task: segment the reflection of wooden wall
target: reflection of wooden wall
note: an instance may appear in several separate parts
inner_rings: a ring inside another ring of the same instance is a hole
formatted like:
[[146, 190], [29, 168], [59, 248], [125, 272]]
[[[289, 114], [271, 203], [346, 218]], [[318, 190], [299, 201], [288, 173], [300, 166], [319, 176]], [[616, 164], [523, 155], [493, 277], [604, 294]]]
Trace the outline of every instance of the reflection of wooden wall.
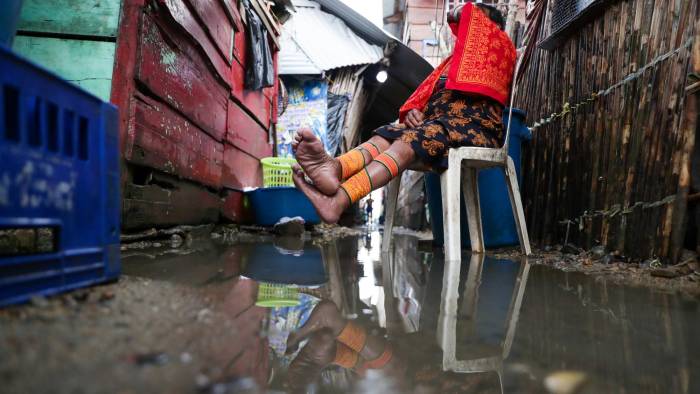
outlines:
[[[691, 52], [689, 47], [683, 47], [697, 31], [694, 26], [700, 14], [697, 0], [669, 1], [628, 0], [611, 3], [601, 16], [581, 28], [552, 51], [536, 50], [520, 87], [517, 106], [527, 111], [529, 126], [563, 110], [566, 103], [583, 105], [535, 130], [531, 148], [526, 150], [524, 164], [524, 197], [531, 238], [545, 244], [564, 242], [568, 231], [568, 241], [587, 247], [600, 243], [634, 257], [662, 256], [674, 261], [682, 244], [684, 216], [689, 182], [689, 154], [694, 147], [695, 119], [684, 120], [688, 66]], [[591, 94], [611, 87], [656, 58], [679, 47], [683, 49], [648, 70], [639, 77], [603, 96], [587, 101]], [[549, 27], [545, 22], [542, 27], [545, 33]]]
[[220, 215], [239, 221], [242, 207], [240, 189], [260, 186], [262, 181], [259, 159], [273, 154], [267, 131], [276, 120], [276, 86], [253, 92], [244, 88], [244, 71], [248, 61], [247, 56], [246, 26], [236, 0], [193, 1], [189, 0], [125, 0], [117, 43], [117, 62], [112, 90], [112, 101], [121, 108], [121, 141], [125, 163], [124, 180], [124, 229], [217, 221]]
[[[700, 371], [694, 364], [698, 353], [696, 328], [699, 322], [697, 304], [683, 302], [681, 295], [661, 293], [650, 289], [618, 286], [578, 273], [567, 273], [535, 265], [530, 272], [512, 351], [508, 363], [526, 365], [539, 381], [555, 370], [584, 370], [588, 375], [586, 393], [698, 393], [698, 380]], [[524, 376], [521, 383], [526, 385], [533, 380]]]

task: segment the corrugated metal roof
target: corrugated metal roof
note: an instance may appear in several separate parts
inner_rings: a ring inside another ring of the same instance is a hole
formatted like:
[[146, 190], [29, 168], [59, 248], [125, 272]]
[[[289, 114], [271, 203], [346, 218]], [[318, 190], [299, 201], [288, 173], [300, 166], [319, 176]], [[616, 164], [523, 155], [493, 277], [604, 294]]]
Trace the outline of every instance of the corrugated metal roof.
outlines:
[[321, 5], [323, 10], [339, 17], [358, 34], [368, 42], [372, 44], [383, 46], [389, 42], [397, 39], [390, 34], [377, 26], [358, 13], [346, 4], [338, 0], [314, 0]]
[[306, 74], [321, 74], [324, 70], [315, 65], [311, 59], [306, 55], [292, 38], [290, 34], [285, 34], [283, 30], [280, 43], [279, 72], [281, 74], [291, 74], [295, 75]]
[[290, 20], [283, 25], [279, 64], [279, 74], [316, 74], [340, 67], [377, 63], [383, 56], [383, 49], [379, 46], [370, 44], [356, 34], [339, 18], [320, 10], [317, 4], [311, 3], [316, 7], [311, 7], [295, 2], [297, 9]]

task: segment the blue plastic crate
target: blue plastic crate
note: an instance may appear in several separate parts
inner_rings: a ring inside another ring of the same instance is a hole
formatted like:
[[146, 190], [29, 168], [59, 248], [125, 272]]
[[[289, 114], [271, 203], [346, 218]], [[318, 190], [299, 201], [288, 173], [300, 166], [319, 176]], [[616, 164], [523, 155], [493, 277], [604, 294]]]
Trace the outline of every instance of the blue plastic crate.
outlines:
[[115, 279], [120, 274], [119, 245], [120, 221], [118, 109], [7, 50], [0, 48], [0, 230], [20, 229], [53, 233], [50, 249], [31, 254], [0, 254], [0, 306], [26, 301], [33, 295], [48, 295]]
[[320, 219], [313, 206], [306, 196], [301, 191], [293, 187], [280, 187], [260, 188], [247, 192], [252, 206], [255, 218], [255, 223], [264, 226], [271, 226], [275, 224], [283, 217], [293, 217], [300, 216], [309, 224], [316, 224], [320, 223]]

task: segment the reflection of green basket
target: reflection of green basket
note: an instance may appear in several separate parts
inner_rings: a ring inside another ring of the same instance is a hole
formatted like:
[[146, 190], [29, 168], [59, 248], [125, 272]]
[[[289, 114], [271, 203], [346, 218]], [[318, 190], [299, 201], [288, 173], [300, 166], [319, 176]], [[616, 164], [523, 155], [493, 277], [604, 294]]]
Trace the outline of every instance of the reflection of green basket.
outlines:
[[287, 285], [259, 282], [258, 295], [256, 303], [257, 306], [270, 308], [275, 307], [287, 307], [300, 305], [298, 288]]
[[292, 158], [270, 157], [261, 159], [263, 170], [263, 187], [293, 186], [292, 173], [292, 165], [296, 163], [296, 160]]

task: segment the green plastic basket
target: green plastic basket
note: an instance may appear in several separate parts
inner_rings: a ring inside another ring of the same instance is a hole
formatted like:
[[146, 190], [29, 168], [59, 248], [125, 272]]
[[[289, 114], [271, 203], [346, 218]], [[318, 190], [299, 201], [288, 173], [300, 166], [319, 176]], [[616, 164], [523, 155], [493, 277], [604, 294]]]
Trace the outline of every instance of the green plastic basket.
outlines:
[[286, 285], [261, 282], [259, 283], [258, 294], [256, 304], [257, 306], [269, 308], [297, 306], [300, 302], [299, 297], [299, 291], [297, 287]]
[[292, 171], [292, 165], [296, 164], [296, 160], [292, 158], [271, 157], [261, 159], [263, 170], [263, 187], [293, 186]]

